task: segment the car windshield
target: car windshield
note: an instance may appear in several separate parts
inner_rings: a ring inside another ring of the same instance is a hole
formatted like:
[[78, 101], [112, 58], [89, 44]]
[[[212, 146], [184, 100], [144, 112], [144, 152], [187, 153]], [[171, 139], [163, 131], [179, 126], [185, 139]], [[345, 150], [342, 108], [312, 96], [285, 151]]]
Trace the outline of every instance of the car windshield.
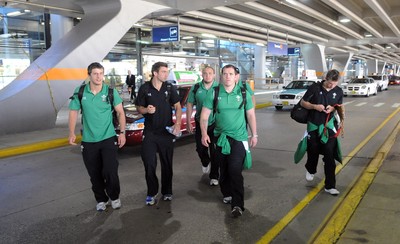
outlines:
[[377, 76], [379, 75], [375, 76], [367, 76], [374, 79], [375, 80], [382, 80], [382, 76]]
[[312, 84], [316, 82], [312, 81], [304, 81], [301, 80], [297, 81], [293, 81], [286, 86], [285, 88], [288, 89], [308, 89], [308, 87], [312, 85]]
[[367, 80], [369, 79], [364, 78], [366, 79], [354, 79], [350, 80], [349, 85], [351, 83], [364, 84], [371, 83]]

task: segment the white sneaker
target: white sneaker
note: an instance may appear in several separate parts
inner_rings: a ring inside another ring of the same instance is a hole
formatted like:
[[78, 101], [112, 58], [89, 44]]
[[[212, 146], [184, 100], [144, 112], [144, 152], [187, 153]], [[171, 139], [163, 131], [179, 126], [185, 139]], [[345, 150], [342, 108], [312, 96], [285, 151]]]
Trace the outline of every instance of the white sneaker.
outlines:
[[99, 202], [96, 206], [96, 210], [99, 211], [105, 211], [107, 207], [108, 203], [109, 202]]
[[210, 186], [217, 186], [219, 183], [217, 179], [211, 179], [210, 182]]
[[115, 199], [117, 200], [111, 201], [111, 204], [113, 209], [117, 209], [121, 208], [121, 203], [120, 199]]
[[329, 189], [325, 189], [325, 193], [326, 192], [332, 195], [338, 195], [340, 193], [337, 189], [333, 188]]
[[232, 197], [230, 196], [226, 197], [223, 198], [223, 203], [228, 204], [232, 202]]
[[306, 180], [309, 181], [313, 181], [314, 177], [314, 174], [310, 174], [307, 170], [306, 172]]
[[202, 166], [202, 172], [205, 174], [209, 173], [210, 171], [211, 164], [209, 162], [208, 166], [205, 166], [207, 167]]

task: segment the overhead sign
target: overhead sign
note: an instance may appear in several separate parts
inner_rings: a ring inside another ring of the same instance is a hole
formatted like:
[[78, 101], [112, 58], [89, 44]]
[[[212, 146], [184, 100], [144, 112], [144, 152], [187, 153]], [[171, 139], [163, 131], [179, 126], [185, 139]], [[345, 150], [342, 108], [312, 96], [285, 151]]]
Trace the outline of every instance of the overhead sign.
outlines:
[[300, 56], [300, 47], [294, 47], [292, 48], [288, 48], [288, 50], [287, 55], [290, 56]]
[[268, 42], [268, 54], [279, 55], [287, 55], [288, 51], [288, 49], [287, 44], [276, 43], [272, 42]]
[[172, 42], [179, 41], [179, 29], [178, 25], [174, 25], [170, 26], [154, 27], [153, 26], [152, 33], [152, 37], [153, 43], [156, 42]]

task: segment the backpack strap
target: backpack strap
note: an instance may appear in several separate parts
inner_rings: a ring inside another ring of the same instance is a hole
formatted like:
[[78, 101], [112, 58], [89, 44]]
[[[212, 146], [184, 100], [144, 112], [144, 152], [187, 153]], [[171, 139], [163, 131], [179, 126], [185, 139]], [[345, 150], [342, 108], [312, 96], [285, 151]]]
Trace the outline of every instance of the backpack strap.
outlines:
[[199, 82], [195, 84], [193, 90], [192, 90], [194, 97], [194, 103], [196, 103], [196, 96], [197, 90], [198, 90], [200, 86], [200, 82]]
[[243, 106], [245, 110], [246, 104], [246, 90], [247, 92], [246, 87], [244, 83], [243, 86], [240, 86], [242, 97], [242, 102], [239, 106], [239, 108], [240, 110]]
[[117, 127], [119, 124], [117, 114], [114, 108], [114, 88], [110, 87], [108, 89], [108, 100], [110, 104], [111, 108], [111, 110], [113, 118], [113, 123], [114, 127]]
[[167, 87], [167, 94], [166, 101], [171, 104], [170, 101], [171, 94], [172, 90], [172, 84], [168, 82], [167, 81], [166, 87], [167, 85], [166, 89]]
[[219, 85], [215, 87], [214, 88], [214, 92], [213, 107], [213, 114], [216, 114], [217, 110], [218, 101], [218, 97], [220, 88]]

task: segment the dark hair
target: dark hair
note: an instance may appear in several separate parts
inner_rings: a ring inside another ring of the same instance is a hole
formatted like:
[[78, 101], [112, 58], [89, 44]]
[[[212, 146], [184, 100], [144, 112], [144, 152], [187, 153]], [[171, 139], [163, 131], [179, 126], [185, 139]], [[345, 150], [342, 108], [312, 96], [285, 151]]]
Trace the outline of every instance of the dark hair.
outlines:
[[104, 67], [99, 63], [97, 62], [93, 62], [95, 63], [91, 63], [88, 67], [87, 70], [89, 75], [90, 75], [93, 69], [102, 69], [104, 72]]
[[338, 81], [340, 77], [340, 74], [338, 70], [334, 69], [330, 70], [329, 70], [326, 75], [325, 79], [327, 80]]
[[160, 68], [160, 67], [164, 67], [168, 68], [168, 64], [164, 62], [157, 62], [153, 64], [151, 71], [151, 77], [153, 77], [153, 73], [156, 72], [158, 72]]
[[235, 66], [231, 64], [227, 64], [229, 65], [225, 65], [222, 69], [222, 73], [221, 71], [222, 74], [224, 71], [224, 69], [229, 68], [233, 68], [234, 70], [236, 75], [239, 74], [240, 74], [240, 73], [239, 69]]

